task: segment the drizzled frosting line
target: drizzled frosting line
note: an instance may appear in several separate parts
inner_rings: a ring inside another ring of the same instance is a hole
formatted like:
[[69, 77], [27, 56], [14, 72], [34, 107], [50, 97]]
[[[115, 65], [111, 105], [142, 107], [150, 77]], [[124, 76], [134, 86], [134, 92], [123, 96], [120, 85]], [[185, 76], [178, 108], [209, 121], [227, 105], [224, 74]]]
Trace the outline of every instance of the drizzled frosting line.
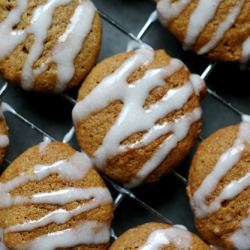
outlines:
[[243, 191], [246, 185], [249, 181], [249, 177], [248, 175], [237, 181], [234, 181], [230, 183], [222, 190], [220, 194], [210, 205], [206, 205], [206, 199], [216, 188], [221, 179], [227, 174], [230, 169], [231, 169], [238, 163], [245, 148], [245, 143], [250, 143], [250, 117], [246, 116], [243, 116], [243, 121], [240, 127], [239, 133], [237, 138], [233, 146], [229, 149], [220, 157], [212, 171], [203, 181], [199, 188], [195, 192], [191, 200], [191, 204], [195, 211], [196, 217], [204, 217], [213, 212], [217, 211], [220, 207], [222, 202], [225, 200], [231, 199], [235, 197], [241, 192]]
[[20, 249], [37, 250], [53, 250], [59, 248], [64, 248], [77, 246], [83, 244], [104, 244], [108, 242], [110, 237], [110, 224], [105, 222], [89, 221], [79, 223], [76, 227], [56, 232], [41, 236], [32, 241], [28, 246], [20, 246]]
[[[92, 167], [90, 159], [83, 153], [76, 152], [73, 156], [65, 160], [58, 161], [50, 165], [36, 165], [32, 173], [27, 174], [23, 173], [11, 180], [5, 183], [0, 183], [0, 208], [6, 208], [14, 205], [37, 204], [45, 204], [64, 205], [76, 201], [84, 201], [84, 203], [78, 205], [70, 211], [62, 208], [57, 209], [36, 220], [30, 220], [20, 224], [13, 225], [3, 230], [3, 233], [31, 231], [37, 228], [46, 226], [52, 223], [61, 224], [67, 223], [71, 218], [80, 214], [98, 207], [112, 202], [112, 198], [109, 191], [106, 187], [99, 187], [77, 188], [69, 187], [45, 193], [37, 193], [30, 196], [13, 196], [9, 193], [16, 188], [30, 181], [39, 181], [47, 177], [52, 174], [58, 174], [62, 180], [79, 180], [83, 179]], [[61, 231], [40, 236], [24, 246], [20, 245], [18, 249], [54, 249], [58, 247], [72, 247], [81, 244], [100, 244], [107, 243], [110, 235], [109, 228], [109, 223], [93, 221], [86, 221], [79, 223], [76, 227]], [[82, 234], [84, 231], [84, 237]]]
[[28, 9], [28, 0], [17, 0], [17, 7], [11, 11], [5, 20], [0, 25], [0, 59], [7, 57], [18, 45], [24, 42], [28, 35], [32, 34], [34, 37], [34, 42], [28, 54], [22, 70], [22, 76], [21, 83], [23, 88], [28, 90], [32, 88], [36, 77], [47, 69], [50, 62], [53, 62], [57, 64], [57, 81], [55, 89], [56, 93], [62, 91], [66, 88], [67, 83], [71, 80], [75, 72], [74, 63], [74, 59], [80, 51], [85, 40], [91, 29], [96, 10], [93, 4], [88, 0], [79, 0], [79, 4], [75, 10], [70, 22], [65, 31], [59, 38], [56, 44], [52, 50], [52, 56], [47, 59], [40, 67], [33, 69], [34, 64], [42, 54], [45, 40], [48, 35], [48, 31], [52, 23], [53, 14], [56, 8], [60, 6], [70, 4], [73, 0], [49, 0], [43, 5], [36, 7], [33, 12], [30, 24], [25, 30], [13, 30], [13, 27], [21, 21], [22, 14]]
[[107, 188], [101, 188], [95, 187], [97, 188], [78, 189], [74, 188], [63, 189], [59, 191], [55, 191], [51, 193], [39, 194], [32, 199], [33, 204], [39, 203], [54, 204], [62, 205], [78, 200], [86, 200], [88, 203], [81, 205], [77, 206], [75, 209], [68, 211], [64, 209], [58, 209], [37, 220], [29, 221], [22, 224], [18, 224], [10, 227], [4, 230], [4, 233], [26, 231], [30, 231], [39, 227], [45, 226], [51, 223], [62, 224], [67, 222], [73, 217], [78, 215], [82, 213], [93, 209], [103, 204], [112, 202], [111, 196]]
[[146, 243], [138, 249], [141, 250], [161, 250], [163, 246], [167, 246], [171, 244], [172, 242], [176, 248], [180, 248], [186, 250], [190, 249], [192, 245], [193, 239], [192, 234], [189, 232], [183, 229], [174, 226], [174, 227], [169, 228], [165, 229], [159, 229], [152, 232], [148, 238]]
[[[215, 0], [211, 1], [203, 0], [199, 0], [197, 6], [192, 13], [188, 21], [187, 29], [184, 40], [184, 49], [190, 49], [194, 45], [200, 35], [205, 29], [208, 24], [213, 20], [216, 15], [218, 8], [222, 1], [223, 0]], [[204, 54], [208, 53], [215, 48], [218, 44], [223, 38], [225, 33], [231, 28], [236, 21], [241, 12], [246, 0], [240, 0], [229, 12], [225, 19], [219, 24], [217, 29], [211, 39], [197, 51], [198, 54]], [[189, 0], [181, 0], [173, 2], [170, 0], [160, 0], [157, 4], [158, 16], [163, 25], [167, 25], [171, 21], [178, 17], [188, 6], [192, 2]], [[245, 64], [249, 61], [250, 57], [250, 39], [249, 37], [242, 43], [241, 63]]]
[[[177, 143], [180, 140], [185, 138], [192, 123], [199, 120], [201, 116], [201, 109], [194, 110], [193, 114], [184, 115], [178, 122], [159, 124], [155, 124], [158, 120], [165, 117], [170, 113], [183, 107], [194, 94], [198, 95], [203, 89], [206, 86], [199, 76], [190, 74], [190, 78], [182, 86], [171, 89], [159, 100], [155, 103], [144, 108], [144, 104], [151, 91], [158, 87], [161, 87], [167, 84], [167, 78], [176, 72], [185, 67], [183, 63], [176, 59], [171, 59], [167, 66], [147, 70], [141, 78], [129, 84], [127, 78], [134, 72], [142, 66], [150, 64], [154, 58], [155, 54], [154, 49], [147, 47], [143, 47], [135, 51], [133, 55], [123, 62], [121, 66], [113, 73], [102, 80], [90, 93], [90, 94], [76, 104], [72, 114], [75, 125], [86, 118], [94, 112], [97, 112], [110, 104], [113, 100], [121, 100], [124, 105], [116, 121], [106, 134], [102, 144], [94, 153], [93, 160], [96, 166], [102, 170], [108, 159], [131, 149], [139, 148], [149, 144], [161, 136], [169, 132], [173, 132], [173, 135], [162, 145], [160, 150], [148, 161], [139, 174], [138, 178], [132, 180], [131, 186], [138, 185], [141, 181], [147, 177], [146, 173], [150, 174]], [[132, 144], [125, 145], [120, 144], [131, 135], [138, 132], [146, 132], [140, 140]]]
[[[223, 153], [217, 162], [215, 166], [211, 172], [203, 181], [200, 186], [195, 192], [191, 200], [191, 204], [197, 217], [199, 218], [203, 218], [207, 216], [211, 213], [218, 211], [221, 207], [222, 202], [226, 200], [230, 200], [236, 197], [247, 188], [249, 188], [250, 184], [250, 173], [248, 173], [244, 176], [237, 180], [232, 181], [224, 187], [218, 196], [207, 206], [206, 200], [209, 195], [214, 192], [217, 186], [223, 177], [241, 160], [242, 154], [246, 148], [246, 144], [250, 144], [250, 116], [242, 116], [243, 121], [240, 125], [238, 135], [233, 146]], [[241, 227], [232, 234], [230, 238], [234, 245], [238, 249], [247, 250], [250, 246], [250, 221], [249, 217], [241, 221]]]

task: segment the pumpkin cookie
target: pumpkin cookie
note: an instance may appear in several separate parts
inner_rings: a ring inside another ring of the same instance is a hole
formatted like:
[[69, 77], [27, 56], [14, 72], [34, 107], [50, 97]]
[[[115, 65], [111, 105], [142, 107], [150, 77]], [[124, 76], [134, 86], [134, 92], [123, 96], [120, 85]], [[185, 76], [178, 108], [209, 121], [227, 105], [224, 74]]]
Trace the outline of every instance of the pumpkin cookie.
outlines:
[[166, 224], [154, 223], [148, 223], [129, 230], [120, 236], [113, 244], [110, 248], [110, 250], [146, 250], [164, 249], [165, 250], [180, 250], [184, 249], [189, 250], [207, 250], [212, 249], [202, 241], [199, 237], [194, 234], [189, 232], [182, 226], [171, 226]]
[[189, 176], [188, 193], [191, 200], [191, 204], [196, 216], [196, 226], [205, 240], [211, 244], [215, 245], [224, 249], [231, 249], [250, 250], [250, 116], [244, 116], [241, 124], [227, 127], [216, 132], [204, 141], [200, 145], [192, 163]]
[[128, 52], [116, 55], [105, 60], [96, 66], [88, 76], [79, 91], [78, 101], [73, 110], [73, 117], [77, 138], [81, 147], [93, 160], [96, 166], [109, 177], [130, 187], [134, 187], [144, 182], [154, 182], [178, 165], [188, 153], [200, 131], [201, 121], [200, 94], [204, 94], [206, 88], [204, 82], [196, 75], [191, 75], [183, 63], [176, 59], [173, 59], [162, 50], [155, 51], [147, 46], [132, 52]]
[[30, 0], [16, 1], [0, 0], [0, 71], [3, 75], [5, 79], [15, 84], [20, 84], [25, 90], [29, 90], [41, 92], [60, 92], [78, 85], [91, 69], [95, 63], [99, 53], [102, 31], [100, 18], [93, 4], [90, 0]]
[[247, 63], [250, 59], [250, 0], [216, 0], [212, 1], [202, 0], [180, 0], [176, 1], [168, 0], [159, 0], [157, 4], [158, 15], [163, 25], [167, 27], [184, 45], [184, 48], [193, 50], [199, 54], [207, 54], [208, 57], [215, 60], [231, 62], [236, 62]]
[[29, 149], [19, 156], [5, 171], [0, 178], [0, 227], [3, 233], [3, 242], [7, 248], [15, 250], [36, 249], [36, 250], [71, 249], [106, 249], [108, 245], [110, 234], [110, 223], [113, 215], [112, 208], [112, 199], [110, 193], [98, 173], [93, 169], [89, 158], [85, 154], [74, 151], [69, 145], [57, 142], [52, 142], [35, 146]]

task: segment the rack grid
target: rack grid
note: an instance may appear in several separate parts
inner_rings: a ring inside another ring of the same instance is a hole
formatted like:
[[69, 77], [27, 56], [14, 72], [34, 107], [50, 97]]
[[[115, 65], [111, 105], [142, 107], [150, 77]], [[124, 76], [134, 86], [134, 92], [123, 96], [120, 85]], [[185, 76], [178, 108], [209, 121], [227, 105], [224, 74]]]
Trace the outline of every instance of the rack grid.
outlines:
[[[126, 196], [127, 197], [133, 200], [138, 204], [144, 209], [155, 215], [160, 221], [171, 224], [176, 223], [158, 211], [142, 199], [137, 196], [134, 191], [126, 188], [114, 182], [107, 177], [103, 176], [106, 181], [112, 186], [117, 193], [116, 197], [114, 197], [114, 209], [116, 210], [124, 200]], [[156, 12], [152, 12], [138, 34], [138, 36], [130, 32], [119, 23], [101, 10], [97, 10], [102, 18], [107, 22], [115, 29], [121, 32], [131, 40], [141, 43], [143, 42], [143, 38], [151, 26], [156, 20]], [[34, 130], [40, 134], [44, 137], [48, 137], [50, 140], [55, 141], [55, 137], [47, 132], [38, 125], [34, 123], [27, 118], [20, 112], [18, 112], [13, 108], [6, 102], [2, 102], [5, 107], [5, 111], [9, 113], [18, 119], [25, 124], [29, 126], [30, 129]], [[221, 96], [211, 89], [208, 88], [208, 95], [215, 99], [227, 108], [234, 112], [236, 115], [240, 116], [244, 113], [227, 101]], [[214, 62], [210, 62], [202, 73], [201, 76], [205, 81], [217, 65], [218, 64]], [[176, 170], [171, 174], [183, 185], [187, 185], [187, 178], [185, 177]], [[67, 94], [61, 94], [61, 98], [73, 105], [76, 103], [76, 100], [71, 96]], [[3, 84], [0, 90], [0, 96], [3, 100], [7, 89], [9, 88], [9, 84], [7, 82]], [[116, 232], [112, 229], [112, 236], [114, 239], [117, 238]], [[5, 162], [7, 165], [11, 163], [11, 159], [5, 158]], [[197, 140], [199, 144], [203, 139], [200, 135]], [[69, 133], [73, 133], [73, 128], [69, 129]], [[65, 140], [62, 141], [66, 142]]]

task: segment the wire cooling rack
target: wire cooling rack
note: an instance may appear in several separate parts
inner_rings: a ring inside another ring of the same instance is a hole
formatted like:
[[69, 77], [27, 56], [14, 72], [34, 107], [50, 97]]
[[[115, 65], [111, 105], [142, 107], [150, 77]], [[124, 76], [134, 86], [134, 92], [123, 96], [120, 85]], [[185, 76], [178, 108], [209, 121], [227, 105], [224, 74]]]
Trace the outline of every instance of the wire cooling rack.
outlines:
[[[60, 139], [65, 142], [68, 142], [66, 137], [61, 135], [70, 133], [74, 133], [71, 120], [69, 119], [71, 110], [76, 101], [73, 94], [64, 94], [57, 96], [38, 95], [33, 93], [29, 94], [11, 86], [2, 80], [0, 91], [0, 95], [5, 106], [7, 119], [10, 129], [11, 138], [10, 149], [4, 163], [5, 168], [15, 157], [27, 148], [41, 141], [41, 137], [47, 137], [53, 141]], [[115, 217], [113, 225], [112, 236], [114, 239], [124, 230], [137, 224], [147, 222], [152, 220], [172, 224], [183, 224], [188, 227], [191, 231], [195, 231], [192, 214], [185, 193], [185, 187], [187, 183], [187, 172], [192, 154], [185, 160], [182, 167], [178, 168], [171, 174], [158, 183], [146, 187], [129, 190], [112, 181], [108, 178], [104, 177], [110, 188], [113, 194], [114, 200]], [[120, 33], [125, 37], [126, 42], [130, 40], [138, 42], [142, 42], [144, 38], [156, 21], [156, 12], [151, 12], [147, 20], [136, 35], [125, 28], [122, 24], [111, 17], [101, 9], [97, 9], [109, 30]], [[216, 109], [219, 105], [224, 107], [218, 110], [228, 112], [234, 117], [232, 121], [239, 121], [243, 112], [237, 108], [213, 90], [209, 88], [207, 97], [216, 101], [216, 105], [210, 105], [211, 101], [203, 104], [203, 110]], [[219, 66], [213, 62], [207, 62], [202, 72], [199, 72], [204, 80], [208, 80], [209, 75]], [[48, 126], [51, 117], [47, 115], [50, 111], [50, 108], [54, 109], [53, 116], [60, 112], [60, 118], [57, 124], [52, 124]], [[44, 117], [37, 116], [37, 109], [33, 110], [33, 103], [37, 101], [40, 102], [38, 110]], [[196, 147], [203, 140], [203, 136], [199, 136]], [[69, 142], [76, 147], [75, 137]], [[22, 101], [28, 98], [28, 104]], [[111, 56], [107, 51], [104, 56]], [[151, 8], [155, 8], [153, 2]], [[12, 123], [16, 125], [12, 129]], [[128, 1], [132, 6], [133, 2]], [[178, 200], [179, 196], [183, 199]], [[223, 113], [220, 118], [223, 119]], [[63, 112], [59, 111], [63, 108]], [[32, 109], [31, 113], [28, 109]], [[38, 121], [35, 124], [34, 120]]]

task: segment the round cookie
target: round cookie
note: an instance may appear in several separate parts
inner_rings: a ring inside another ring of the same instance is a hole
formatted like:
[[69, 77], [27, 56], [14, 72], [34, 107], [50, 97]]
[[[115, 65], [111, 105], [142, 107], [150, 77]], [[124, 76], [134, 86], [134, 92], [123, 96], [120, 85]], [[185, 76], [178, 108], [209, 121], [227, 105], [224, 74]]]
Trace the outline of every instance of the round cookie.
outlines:
[[0, 164], [2, 164], [7, 150], [8, 145], [9, 145], [8, 128], [7, 124], [6, 123], [5, 119], [3, 115], [2, 109], [2, 105], [0, 102]]
[[157, 6], [158, 14], [161, 22], [165, 26], [184, 44], [184, 48], [192, 50], [199, 54], [205, 54], [212, 59], [222, 61], [247, 63], [250, 59], [250, 18], [249, 14], [250, 10], [250, 0], [217, 0], [213, 1], [199, 0], [181, 0], [177, 1], [165, 0], [159, 0]]
[[3, 242], [8, 249], [18, 250], [33, 249], [39, 250], [60, 249], [82, 249], [86, 250], [93, 249], [106, 249], [109, 243], [110, 233], [110, 223], [113, 216], [112, 198], [102, 179], [96, 171], [92, 167], [91, 161], [85, 154], [77, 152], [71, 148], [68, 144], [57, 142], [52, 142], [35, 146], [29, 149], [19, 156], [5, 171], [0, 178], [0, 227], [3, 233]]
[[237, 249], [246, 250], [250, 249], [250, 186], [249, 188], [250, 180], [250, 117], [244, 116], [241, 124], [227, 127], [219, 130], [202, 142], [198, 149], [193, 160], [189, 176], [189, 182], [187, 190], [196, 219], [196, 226], [205, 240], [209, 243], [225, 249]]
[[78, 85], [96, 63], [96, 59], [99, 53], [102, 33], [102, 27], [100, 18], [93, 4], [90, 0], [52, 0], [48, 1], [42, 0], [35, 0], [14, 1], [2, 0], [0, 3], [0, 71], [5, 79], [11, 83], [20, 85], [26, 90], [30, 90], [40, 92], [58, 93]]
[[81, 147], [93, 160], [97, 167], [112, 179], [125, 184], [129, 187], [134, 187], [144, 182], [155, 182], [178, 165], [188, 153], [200, 131], [201, 123], [201, 112], [199, 99], [205, 92], [205, 85], [198, 75], [191, 75], [183, 63], [169, 56], [162, 50], [155, 51], [147, 46], [134, 51], [123, 53], [110, 57], [96, 66], [87, 77], [79, 91], [78, 101], [73, 110], [73, 117], [77, 139]]
[[108, 250], [134, 250], [138, 249], [143, 250], [153, 250], [157, 249], [172, 250], [180, 250], [184, 249], [191, 250], [207, 250], [212, 249], [202, 241], [199, 237], [194, 234], [189, 232], [182, 227], [178, 226], [171, 226], [166, 224], [156, 223], [147, 223], [142, 225], [135, 228], [129, 230], [122, 234], [112, 245]]

